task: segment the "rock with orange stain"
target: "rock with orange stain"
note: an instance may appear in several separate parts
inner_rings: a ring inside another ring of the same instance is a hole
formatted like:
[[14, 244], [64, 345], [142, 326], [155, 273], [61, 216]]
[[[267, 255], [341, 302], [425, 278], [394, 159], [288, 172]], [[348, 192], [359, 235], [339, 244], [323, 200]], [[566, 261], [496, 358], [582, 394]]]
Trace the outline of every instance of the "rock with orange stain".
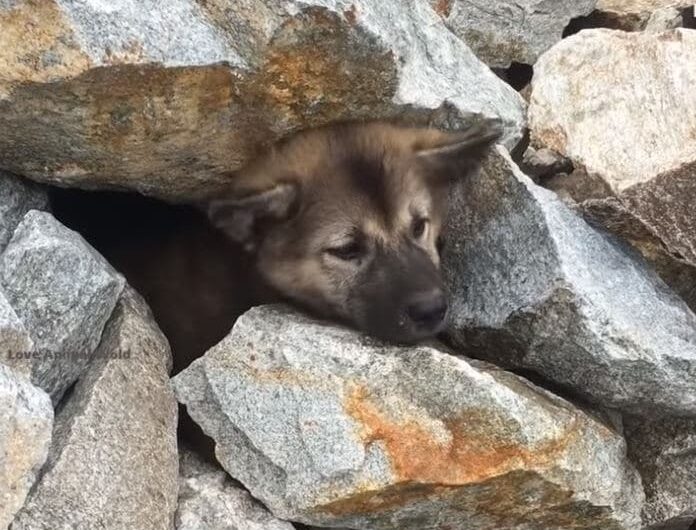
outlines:
[[12, 521], [16, 513], [22, 506], [26, 497], [47, 457], [52, 435], [53, 419], [53, 410], [49, 396], [42, 390], [32, 385], [28, 380], [0, 362], [0, 529], [6, 529]]
[[696, 417], [696, 315], [657, 275], [639, 255], [613, 237], [587, 223], [552, 192], [538, 186], [522, 173], [502, 146], [495, 149], [485, 163], [481, 174], [465, 180], [453, 194], [443, 262], [452, 298], [449, 334], [456, 347], [502, 366], [533, 371], [555, 383], [571, 389], [596, 404], [645, 416], [660, 414]]
[[128, 189], [173, 200], [195, 199], [229, 184], [233, 173], [270, 143], [295, 130], [345, 119], [394, 118], [452, 128], [463, 126], [473, 114], [502, 118], [506, 128], [505, 142], [510, 148], [521, 138], [525, 120], [525, 104], [514, 90], [501, 81], [452, 33], [425, 3], [400, 1], [340, 0], [232, 2], [225, 0], [174, 0], [170, 2], [118, 0], [16, 0], [0, 9], [0, 167], [42, 181], [85, 188]]
[[493, 67], [508, 67], [513, 62], [528, 64], [534, 64], [540, 55], [561, 40], [564, 29], [573, 18], [587, 15], [593, 11], [598, 0], [507, 0], [492, 2], [477, 0], [430, 0], [449, 28], [469, 45], [481, 60]]
[[625, 444], [615, 432], [562, 400], [512, 374], [426, 346], [400, 347], [383, 344], [353, 331], [321, 323], [281, 307], [255, 308], [239, 319], [230, 335], [173, 380], [176, 394], [194, 420], [215, 440], [218, 461], [279, 517], [314, 525], [372, 530], [423, 529], [479, 530], [572, 528], [613, 530], [637, 528], [643, 496], [637, 475], [625, 458]]
[[[587, 186], [575, 187], [574, 198], [589, 216], [636, 247], [653, 265], [664, 279], [696, 310], [696, 220], [692, 208], [696, 200], [696, 112], [684, 110], [696, 108], [696, 62], [691, 59], [696, 52], [696, 30], [681, 29], [657, 34], [599, 30], [584, 31], [565, 40], [542, 57], [536, 65], [529, 113], [532, 143], [539, 147], [548, 147], [571, 159], [577, 168], [586, 174]], [[587, 196], [582, 190], [599, 189], [604, 196]], [[598, 181], [602, 186], [588, 184]]]

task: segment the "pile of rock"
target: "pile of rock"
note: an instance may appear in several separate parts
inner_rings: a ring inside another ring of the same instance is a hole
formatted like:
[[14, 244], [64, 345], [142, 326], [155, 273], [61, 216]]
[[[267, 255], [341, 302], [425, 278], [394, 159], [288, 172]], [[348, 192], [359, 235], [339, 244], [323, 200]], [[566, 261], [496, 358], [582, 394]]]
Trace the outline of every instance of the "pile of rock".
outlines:
[[[696, 30], [664, 30], [683, 21], [685, 3], [604, 1], [479, 3], [456, 0], [368, 1], [302, 0], [223, 1], [109, 2], [11, 0], [0, 7], [0, 167], [40, 182], [98, 189], [130, 189], [172, 200], [189, 200], [218, 186], [259, 147], [294, 130], [343, 118], [388, 117], [455, 128], [474, 115], [502, 116], [507, 133], [478, 176], [456, 185], [443, 265], [453, 299], [446, 344], [395, 347], [277, 306], [256, 308], [238, 320], [228, 337], [172, 380], [170, 349], [145, 302], [87, 242], [51, 216], [45, 188], [8, 173], [0, 173], [0, 529], [117, 528], [288, 530], [295, 528], [486, 530], [524, 529], [687, 530], [696, 520], [696, 120]], [[177, 400], [216, 445], [214, 462], [177, 443]], [[515, 63], [534, 65], [528, 103], [490, 70]], [[596, 22], [612, 17], [633, 33], [593, 28], [560, 40], [577, 16]], [[531, 147], [519, 168], [509, 151], [520, 153], [528, 116]]]

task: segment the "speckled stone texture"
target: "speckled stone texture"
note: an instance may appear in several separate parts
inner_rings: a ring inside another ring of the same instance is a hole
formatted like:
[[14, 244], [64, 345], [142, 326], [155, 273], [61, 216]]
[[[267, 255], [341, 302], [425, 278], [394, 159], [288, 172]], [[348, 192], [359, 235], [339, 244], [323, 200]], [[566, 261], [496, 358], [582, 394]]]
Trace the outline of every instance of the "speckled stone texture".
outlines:
[[624, 441], [618, 435], [565, 402], [511, 374], [482, 363], [464, 360], [427, 346], [402, 348], [379, 343], [352, 331], [314, 321], [279, 306], [253, 309], [238, 320], [229, 336], [173, 379], [178, 400], [185, 404], [190, 415], [216, 443], [216, 458], [233, 477], [239, 480], [278, 517], [308, 524], [369, 530], [438, 530], [558, 529], [561, 524], [580, 529], [637, 529], [643, 497], [636, 472], [626, 461]]
[[54, 414], [49, 396], [43, 391], [30, 384], [24, 377], [0, 363], [0, 529], [6, 529], [23, 504], [28, 493], [35, 481], [38, 473], [46, 459], [51, 441]]
[[9, 303], [30, 335], [34, 345], [31, 360], [31, 380], [50, 394], [55, 403], [67, 388], [79, 377], [99, 343], [102, 331], [124, 286], [124, 279], [78, 234], [63, 226], [49, 213], [32, 210], [22, 220], [4, 252], [0, 256], [0, 285]]
[[657, 269], [661, 276], [696, 309], [696, 294], [693, 281], [696, 276], [696, 218], [693, 214], [696, 191], [696, 113], [689, 110], [696, 108], [696, 62], [692, 60], [696, 50], [696, 30], [681, 29], [658, 34], [595, 30], [584, 31], [565, 40], [543, 56], [536, 65], [529, 113], [532, 141], [535, 145], [549, 147], [568, 157], [591, 178], [602, 181], [606, 185], [604, 197], [576, 197], [588, 215], [633, 244]]
[[472, 114], [502, 118], [506, 129], [505, 143], [511, 148], [521, 137], [525, 122], [525, 105], [520, 95], [494, 75], [461, 40], [452, 34], [425, 0], [355, 0], [266, 0], [247, 2], [177, 0], [169, 2], [121, 0], [49, 0], [42, 2], [19, 0], [10, 7], [0, 7], [0, 147], [0, 167], [40, 180], [87, 188], [131, 189], [172, 200], [190, 200], [218, 189], [230, 182], [231, 173], [257, 154], [260, 148], [292, 131], [344, 119], [394, 117], [451, 128], [465, 125]]
[[646, 503], [643, 510], [644, 527], [649, 530], [690, 530], [692, 524], [696, 524], [696, 444], [696, 419], [661, 418], [650, 422], [636, 418], [626, 418], [625, 423], [625, 431], [631, 460], [636, 464], [641, 475], [646, 494]]
[[11, 238], [14, 230], [27, 212], [32, 209], [45, 210], [48, 206], [48, 199], [45, 189], [29, 181], [6, 172], [0, 171], [0, 252], [2, 252]]
[[178, 462], [176, 434], [177, 406], [168, 378], [171, 362], [169, 347], [144, 301], [127, 287], [106, 327], [102, 341], [90, 365], [58, 412], [51, 451], [41, 477], [12, 526], [12, 530], [96, 529], [101, 528], [128, 530], [172, 529], [177, 500]]
[[444, 19], [448, 27], [468, 44], [481, 60], [494, 67], [508, 67], [513, 62], [534, 64], [540, 55], [561, 40], [563, 31], [572, 19], [592, 12], [598, 0], [505, 0], [493, 2], [485, 0], [430, 0], [436, 10]]
[[504, 366], [532, 370], [600, 405], [644, 415], [696, 415], [696, 316], [631, 249], [587, 224], [553, 193], [538, 186], [519, 170], [502, 146], [490, 155], [480, 174], [462, 183], [453, 194], [443, 266], [452, 297], [449, 337], [460, 348]]
[[180, 454], [179, 502], [176, 518], [176, 530], [294, 530], [294, 526], [288, 522], [277, 519], [245, 490], [232, 480], [222, 469], [207, 462], [188, 449], [182, 447]]

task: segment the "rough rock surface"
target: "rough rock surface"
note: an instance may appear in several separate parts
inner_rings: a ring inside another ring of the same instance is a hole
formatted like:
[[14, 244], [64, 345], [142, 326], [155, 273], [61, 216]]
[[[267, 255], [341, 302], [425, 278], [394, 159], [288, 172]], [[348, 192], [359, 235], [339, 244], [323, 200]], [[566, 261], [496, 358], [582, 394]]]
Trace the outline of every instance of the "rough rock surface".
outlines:
[[557, 529], [560, 522], [574, 528], [635, 528], [643, 497], [635, 471], [626, 463], [624, 441], [606, 427], [564, 402], [514, 376], [483, 363], [469, 362], [428, 347], [401, 348], [382, 344], [352, 331], [312, 321], [306, 317], [275, 306], [252, 309], [238, 320], [229, 336], [173, 379], [177, 396], [204, 431], [216, 441], [216, 455], [223, 467], [269, 507], [276, 516], [309, 524], [370, 530], [413, 529], [490, 530], [504, 528]]
[[483, 0], [430, 0], [436, 10], [445, 20], [448, 27], [468, 44], [481, 60], [494, 67], [507, 67], [513, 62], [534, 64], [540, 55], [561, 40], [564, 29], [572, 19], [592, 12], [598, 0], [506, 0], [494, 2]]
[[672, 418], [664, 418], [656, 421], [644, 421], [637, 419], [626, 419], [625, 424], [625, 432], [628, 443], [629, 455], [640, 471], [646, 495], [646, 503], [643, 510], [643, 523], [648, 530], [689, 530], [690, 526], [696, 522], [696, 446], [696, 420], [680, 420]]
[[90, 366], [80, 379], [57, 416], [53, 443], [42, 477], [13, 523], [12, 530], [94, 529], [99, 528], [139, 530], [137, 529], [172, 529], [177, 499], [178, 461], [176, 436], [177, 406], [168, 378], [171, 361], [168, 343], [156, 325], [144, 301], [127, 287], [105, 330], [103, 339]]
[[24, 502], [27, 494], [36, 479], [37, 474], [46, 459], [51, 441], [53, 421], [53, 410], [49, 396], [43, 391], [35, 387], [8, 367], [0, 363], [0, 529], [6, 529]]
[[33, 350], [33, 342], [29, 334], [22, 323], [17, 316], [14, 310], [9, 304], [2, 290], [0, 288], [0, 364], [10, 365], [17, 370], [25, 373], [29, 376], [29, 363], [21, 359], [23, 353]]
[[32, 209], [44, 210], [48, 207], [48, 199], [44, 189], [33, 183], [5, 172], [0, 171], [0, 253], [4, 249], [12, 236], [14, 230], [27, 212]]
[[102, 331], [124, 286], [124, 280], [81, 236], [63, 226], [49, 213], [32, 210], [22, 220], [0, 259], [0, 285], [19, 319], [30, 334], [34, 344], [31, 361], [31, 376], [34, 383], [48, 392], [56, 402], [68, 386], [78, 378], [99, 343]]
[[607, 199], [595, 198], [583, 205], [588, 214], [635, 245], [658, 269], [663, 278], [682, 294], [690, 288], [680, 278], [691, 276], [696, 265], [696, 217], [692, 213], [696, 198], [696, 113], [683, 110], [696, 108], [696, 63], [692, 59], [696, 51], [696, 31], [682, 29], [660, 34], [628, 33], [606, 30], [588, 30], [566, 39], [543, 56], [536, 65], [529, 113], [532, 141], [535, 145], [548, 147], [568, 157], [593, 179], [598, 179], [606, 183]]
[[623, 248], [616, 240], [588, 225], [551, 192], [535, 185], [512, 161], [501, 146], [489, 158], [481, 174], [467, 181], [454, 193], [443, 265], [452, 295], [450, 338], [473, 354], [509, 367], [530, 369], [555, 382], [569, 387], [598, 404], [646, 415], [670, 413], [696, 415], [696, 316], [630, 248]]
[[117, 0], [108, 3], [73, 0], [17, 0], [0, 6], [0, 146], [0, 166], [38, 180], [91, 188], [101, 187], [128, 188], [171, 199], [188, 199], [229, 182], [229, 173], [257, 154], [259, 147], [296, 129], [323, 124], [338, 119], [393, 116], [450, 127], [461, 125], [472, 113], [503, 118], [507, 132], [506, 143], [509, 147], [521, 137], [525, 119], [524, 101], [513, 89], [500, 80], [444, 24], [426, 1], [267, 0], [247, 2], [176, 0], [169, 2]]
[[176, 530], [294, 530], [293, 524], [275, 518], [268, 510], [250, 496], [248, 492], [235, 483], [223, 470], [203, 460], [193, 452], [183, 449], [180, 454], [179, 502], [176, 519]]
[[661, 19], [664, 28], [665, 15], [675, 12], [678, 14], [680, 10], [694, 5], [694, 0], [597, 0], [598, 19], [609, 27], [628, 31], [639, 31], [659, 24]]

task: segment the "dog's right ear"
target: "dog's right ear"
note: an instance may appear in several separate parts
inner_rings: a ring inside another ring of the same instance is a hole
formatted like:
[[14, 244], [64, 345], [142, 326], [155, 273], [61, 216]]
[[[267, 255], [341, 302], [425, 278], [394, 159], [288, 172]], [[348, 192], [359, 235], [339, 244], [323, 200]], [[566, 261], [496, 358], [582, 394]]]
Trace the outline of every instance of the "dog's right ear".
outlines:
[[260, 227], [269, 223], [282, 221], [288, 219], [296, 208], [299, 200], [299, 190], [297, 184], [283, 182], [263, 190], [257, 190], [249, 192], [230, 192], [211, 198], [205, 203], [204, 207], [209, 219], [214, 226], [222, 231], [232, 240], [242, 244], [249, 250], [253, 250]]

